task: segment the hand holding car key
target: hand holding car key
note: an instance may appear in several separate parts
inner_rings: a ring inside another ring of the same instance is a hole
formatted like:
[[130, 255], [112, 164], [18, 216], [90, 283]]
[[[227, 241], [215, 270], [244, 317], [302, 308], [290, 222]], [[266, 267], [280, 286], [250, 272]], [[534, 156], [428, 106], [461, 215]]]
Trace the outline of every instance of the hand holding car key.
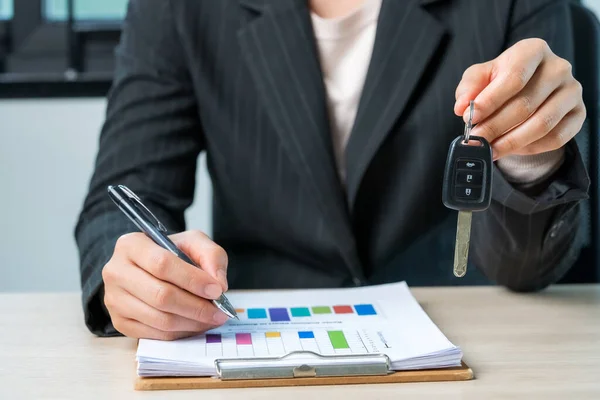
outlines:
[[[468, 122], [465, 126], [464, 134], [458, 137], [451, 143], [446, 164], [443, 185], [443, 202], [446, 207], [459, 211], [458, 217], [454, 265], [454, 276], [463, 277], [466, 273], [468, 258], [471, 226], [472, 212], [485, 210], [489, 207], [491, 200], [492, 170], [492, 150], [487, 140], [481, 137], [471, 135], [474, 102], [470, 101], [470, 114]], [[477, 141], [477, 144], [473, 144], [469, 141]]]

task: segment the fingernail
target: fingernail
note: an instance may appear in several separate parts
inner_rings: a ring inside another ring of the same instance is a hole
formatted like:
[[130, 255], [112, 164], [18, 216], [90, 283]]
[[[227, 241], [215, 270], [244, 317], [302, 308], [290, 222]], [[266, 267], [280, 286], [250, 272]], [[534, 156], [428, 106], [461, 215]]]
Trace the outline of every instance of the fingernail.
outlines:
[[227, 275], [227, 270], [225, 269], [218, 269], [217, 272], [217, 276], [219, 281], [223, 284], [225, 292], [228, 288]]
[[210, 299], [216, 299], [220, 297], [222, 293], [222, 291], [221, 287], [217, 284], [208, 284], [205, 288], [205, 295]]
[[225, 323], [230, 318], [221, 311], [219, 310], [215, 312], [215, 313], [213, 316], [213, 320], [216, 324], [221, 325]]

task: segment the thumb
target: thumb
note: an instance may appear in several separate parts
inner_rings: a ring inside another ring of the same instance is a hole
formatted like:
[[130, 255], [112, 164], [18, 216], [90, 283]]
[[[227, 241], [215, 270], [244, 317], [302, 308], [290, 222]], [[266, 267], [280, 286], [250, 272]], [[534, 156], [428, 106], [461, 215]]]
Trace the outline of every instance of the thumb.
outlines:
[[[467, 107], [469, 106], [470, 101], [475, 99], [485, 88], [492, 81], [493, 67], [493, 62], [485, 62], [487, 63], [474, 64], [465, 71], [460, 82], [457, 87], [455, 94], [456, 102], [455, 101], [454, 111], [457, 116], [463, 116], [463, 119], [468, 117]], [[474, 115], [474, 123], [476, 119], [476, 115]]]
[[228, 259], [227, 254], [223, 248], [215, 243], [205, 233], [198, 231], [188, 231], [172, 235], [171, 234], [170, 238], [176, 246], [191, 258], [200, 268], [218, 281], [224, 292], [228, 289], [227, 275]]

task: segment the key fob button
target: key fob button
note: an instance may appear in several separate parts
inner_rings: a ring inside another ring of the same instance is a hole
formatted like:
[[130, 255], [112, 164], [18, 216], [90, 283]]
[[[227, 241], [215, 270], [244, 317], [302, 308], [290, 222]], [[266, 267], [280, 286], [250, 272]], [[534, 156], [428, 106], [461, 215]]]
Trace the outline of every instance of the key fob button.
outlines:
[[478, 171], [483, 171], [483, 165], [481, 161], [479, 160], [474, 160], [462, 159], [457, 161], [457, 169], [465, 170]]
[[469, 200], [469, 199], [474, 200], [480, 199], [482, 191], [481, 187], [473, 187], [465, 186], [463, 187], [457, 187], [455, 192], [456, 198], [464, 199]]
[[457, 176], [456, 183], [460, 185], [481, 185], [483, 178], [483, 174], [480, 172], [458, 171]]

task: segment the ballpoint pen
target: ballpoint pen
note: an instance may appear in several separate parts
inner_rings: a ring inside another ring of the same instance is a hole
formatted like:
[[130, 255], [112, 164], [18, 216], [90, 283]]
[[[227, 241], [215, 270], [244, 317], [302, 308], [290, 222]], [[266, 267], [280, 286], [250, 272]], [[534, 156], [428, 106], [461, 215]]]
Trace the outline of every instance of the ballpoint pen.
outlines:
[[[182, 260], [194, 266], [199, 267], [171, 241], [166, 234], [167, 229], [141, 201], [139, 197], [128, 188], [122, 185], [114, 186], [110, 185], [108, 189], [109, 196], [124, 214], [143, 232], [156, 243], [160, 246], [174, 254]], [[225, 295], [223, 293], [218, 299], [212, 300], [213, 304], [230, 318], [239, 319], [235, 310]]]

